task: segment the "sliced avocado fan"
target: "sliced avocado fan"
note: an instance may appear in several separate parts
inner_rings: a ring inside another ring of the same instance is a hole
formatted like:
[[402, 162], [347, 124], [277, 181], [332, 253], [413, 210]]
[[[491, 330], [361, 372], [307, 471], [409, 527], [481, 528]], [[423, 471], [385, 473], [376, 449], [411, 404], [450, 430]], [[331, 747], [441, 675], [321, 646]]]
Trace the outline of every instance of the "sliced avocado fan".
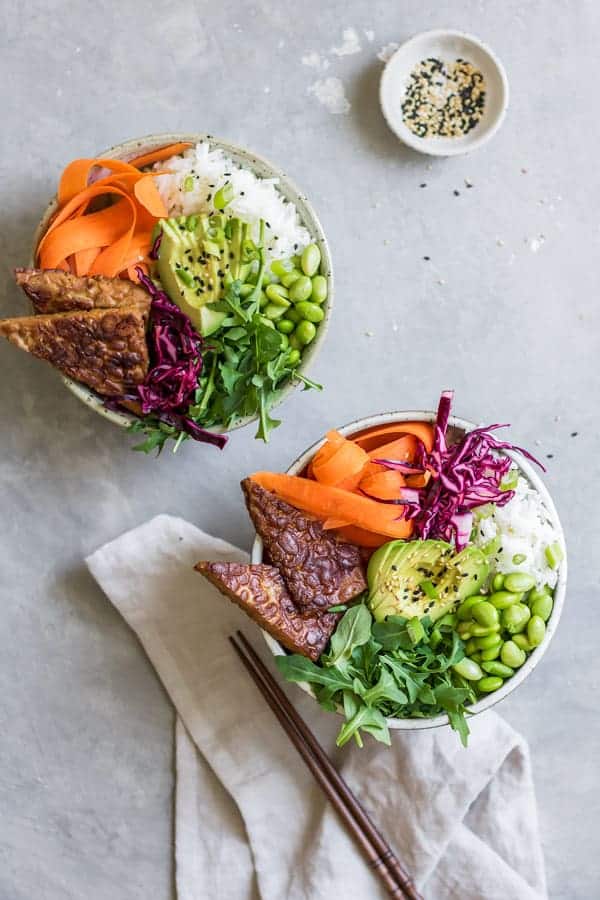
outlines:
[[396, 615], [408, 618], [428, 616], [434, 621], [455, 610], [466, 597], [477, 593], [488, 577], [489, 567], [484, 554], [477, 547], [468, 547], [457, 554], [449, 543], [433, 540], [397, 541], [387, 542], [376, 551], [370, 559], [367, 575], [369, 590], [369, 606], [376, 621], [382, 621], [389, 615]]
[[250, 238], [249, 226], [236, 218], [228, 219], [222, 214], [207, 215], [193, 215], [161, 220], [159, 224], [162, 234], [158, 253], [157, 268], [159, 278], [168, 295], [190, 318], [195, 328], [204, 336], [208, 336], [218, 329], [228, 314], [211, 306], [222, 298], [224, 289], [236, 279], [244, 283], [252, 271], [252, 264], [249, 258], [256, 249]]

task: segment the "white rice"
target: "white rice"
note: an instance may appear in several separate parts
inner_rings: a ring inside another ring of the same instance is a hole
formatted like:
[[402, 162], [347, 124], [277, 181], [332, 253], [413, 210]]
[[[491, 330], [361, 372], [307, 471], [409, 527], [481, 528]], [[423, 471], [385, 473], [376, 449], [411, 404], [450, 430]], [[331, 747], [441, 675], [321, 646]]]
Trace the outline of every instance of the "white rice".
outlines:
[[[302, 250], [311, 240], [309, 232], [302, 226], [295, 205], [285, 199], [278, 189], [278, 178], [264, 179], [257, 176], [250, 170], [237, 165], [219, 148], [211, 149], [206, 141], [184, 151], [182, 155], [172, 157], [155, 165], [156, 170], [171, 169], [172, 174], [158, 176], [156, 180], [158, 189], [170, 215], [174, 216], [216, 212], [213, 202], [215, 194], [228, 180], [233, 187], [234, 198], [223, 211], [229, 217], [238, 217], [253, 226], [253, 238], [258, 240], [258, 225], [260, 218], [269, 224], [265, 229], [265, 247], [269, 258], [285, 259]], [[190, 191], [184, 191], [184, 181], [189, 176], [194, 177], [194, 188]]]
[[[536, 580], [536, 585], [540, 588], [545, 584], [555, 587], [557, 580], [557, 571], [549, 566], [545, 556], [545, 548], [560, 539], [541, 497], [523, 476], [519, 476], [515, 491], [515, 496], [503, 507], [494, 507], [492, 514], [486, 517], [475, 516], [476, 536], [473, 543], [478, 546], [482, 546], [499, 535], [501, 539], [501, 549], [492, 560], [492, 569], [494, 573], [504, 574], [521, 571], [530, 573]], [[516, 565], [513, 561], [513, 557], [520, 554], [525, 557], [522, 563]]]

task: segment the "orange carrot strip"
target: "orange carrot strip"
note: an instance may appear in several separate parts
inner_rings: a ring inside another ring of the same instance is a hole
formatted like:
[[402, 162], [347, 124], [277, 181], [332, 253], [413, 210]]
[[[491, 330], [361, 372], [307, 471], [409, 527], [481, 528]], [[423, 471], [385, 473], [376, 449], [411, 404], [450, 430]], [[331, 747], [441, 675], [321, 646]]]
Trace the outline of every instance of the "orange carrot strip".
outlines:
[[401, 539], [409, 536], [412, 531], [412, 522], [399, 518], [401, 512], [397, 506], [388, 505], [333, 487], [299, 477], [267, 472], [260, 472], [251, 476], [254, 481], [292, 505], [314, 515], [321, 520], [336, 517], [366, 530]]
[[338, 529], [346, 526], [349, 524], [345, 520], [337, 518], [327, 518], [323, 523], [323, 528], [326, 530]]
[[406, 434], [399, 438], [369, 451], [369, 456], [371, 459], [382, 458], [392, 459], [397, 461], [410, 462], [415, 461], [418, 448], [418, 440], [416, 436], [411, 434]]
[[343, 481], [346, 485], [350, 479], [355, 479], [357, 485], [363, 469], [368, 460], [368, 455], [352, 441], [344, 439], [338, 432], [330, 432], [325, 443], [317, 452], [313, 460], [312, 468], [315, 479], [321, 484], [330, 485], [338, 485]]
[[[96, 158], [92, 159], [78, 159], [73, 161], [66, 166], [61, 177], [57, 194], [59, 203], [61, 207], [87, 188], [91, 172], [96, 167], [108, 169], [113, 173], [126, 173], [140, 176], [139, 171], [129, 163], [119, 160]], [[106, 177], [98, 181], [107, 181]], [[110, 178], [115, 177], [111, 174]]]
[[155, 184], [154, 179], [151, 175], [142, 178], [134, 184], [134, 193], [137, 200], [141, 205], [147, 209], [149, 213], [157, 218], [167, 218], [168, 212]]
[[88, 273], [91, 266], [97, 257], [100, 251], [100, 247], [94, 247], [79, 251], [74, 254], [74, 264], [75, 274], [80, 275], [84, 275]]
[[130, 247], [137, 223], [137, 209], [133, 199], [126, 197], [131, 207], [131, 215], [129, 227], [113, 242], [100, 253], [89, 270], [89, 274], [104, 275], [108, 277], [116, 277], [126, 266]]
[[132, 216], [132, 201], [123, 193], [123, 200], [99, 212], [73, 218], [62, 223], [48, 235], [41, 246], [40, 259], [43, 268], [53, 268], [62, 260], [73, 253], [95, 247], [99, 248], [108, 246], [130, 227]]
[[405, 481], [401, 473], [393, 470], [384, 470], [377, 473], [364, 476], [361, 480], [359, 485], [361, 490], [371, 497], [382, 500], [393, 500], [399, 498], [401, 489], [405, 486]]
[[365, 450], [369, 451], [399, 438], [406, 434], [413, 434], [422, 441], [429, 453], [433, 447], [433, 428], [430, 423], [422, 422], [402, 422], [390, 425], [377, 427], [354, 436], [353, 440]]
[[336, 532], [345, 540], [358, 546], [370, 548], [375, 548], [380, 546], [389, 541], [389, 537], [385, 535], [365, 530], [353, 525], [350, 525], [339, 528]]
[[193, 145], [191, 142], [180, 142], [172, 144], [133, 158], [129, 160], [129, 164], [134, 166], [139, 169], [150, 165], [155, 162], [160, 161], [179, 154]]

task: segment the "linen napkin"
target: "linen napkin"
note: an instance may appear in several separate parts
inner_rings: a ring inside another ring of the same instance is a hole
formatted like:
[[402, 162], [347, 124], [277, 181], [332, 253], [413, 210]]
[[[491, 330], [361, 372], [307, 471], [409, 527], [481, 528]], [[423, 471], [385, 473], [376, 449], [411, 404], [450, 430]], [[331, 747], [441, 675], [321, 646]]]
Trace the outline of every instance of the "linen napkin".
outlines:
[[[162, 515], [108, 543], [87, 559], [89, 570], [140, 640], [176, 708], [175, 868], [178, 900], [329, 900], [333, 897], [355, 900], [387, 896], [375, 875], [369, 870], [226, 639], [241, 626], [265, 661], [274, 669], [259, 632], [240, 611], [192, 568], [199, 559], [246, 561], [247, 554], [177, 518]], [[464, 749], [450, 728], [392, 734], [391, 749], [366, 738], [364, 750], [351, 745], [336, 751], [334, 738], [341, 719], [323, 711], [294, 685], [286, 685], [287, 694], [319, 737], [428, 900], [459, 898], [463, 900], [539, 900], [547, 895], [528, 748], [524, 739], [491, 710], [472, 719], [469, 749]]]

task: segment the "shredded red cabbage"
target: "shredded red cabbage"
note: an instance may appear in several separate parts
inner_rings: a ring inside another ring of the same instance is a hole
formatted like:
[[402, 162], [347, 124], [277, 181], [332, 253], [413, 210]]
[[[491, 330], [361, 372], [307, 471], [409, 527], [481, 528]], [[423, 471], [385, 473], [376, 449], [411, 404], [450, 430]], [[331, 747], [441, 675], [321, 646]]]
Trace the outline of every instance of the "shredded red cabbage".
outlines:
[[168, 424], [175, 425], [196, 440], [216, 445], [222, 449], [227, 442], [227, 436], [214, 434], [202, 428], [186, 415], [195, 393], [203, 366], [202, 348], [203, 344], [201, 336], [196, 332], [188, 316], [138, 267], [136, 271], [140, 282], [152, 297], [150, 316], [149, 346], [151, 365], [143, 385], [138, 386], [137, 390], [144, 415], [153, 414]]
[[158, 260], [158, 253], [161, 243], [163, 235], [162, 227], [159, 231], [157, 236], [153, 242], [149, 255], [150, 259], [154, 260]]
[[[458, 550], [464, 549], [469, 540], [473, 522], [472, 510], [487, 503], [503, 506], [513, 498], [514, 490], [501, 490], [501, 483], [511, 466], [511, 458], [497, 451], [509, 450], [518, 452], [545, 470], [543, 465], [527, 451], [508, 442], [498, 441], [490, 432], [505, 426], [497, 424], [475, 429], [465, 435], [458, 443], [448, 446], [446, 436], [453, 395], [452, 391], [444, 391], [440, 399], [434, 431], [434, 444], [430, 453], [420, 441], [417, 465], [420, 471], [430, 473], [431, 477], [427, 486], [417, 491], [417, 501], [410, 501], [403, 511], [403, 517], [414, 520], [416, 536], [423, 539], [431, 538], [454, 542]], [[376, 458], [375, 463], [410, 474], [416, 474], [404, 463]], [[406, 503], [406, 499], [398, 501]]]

